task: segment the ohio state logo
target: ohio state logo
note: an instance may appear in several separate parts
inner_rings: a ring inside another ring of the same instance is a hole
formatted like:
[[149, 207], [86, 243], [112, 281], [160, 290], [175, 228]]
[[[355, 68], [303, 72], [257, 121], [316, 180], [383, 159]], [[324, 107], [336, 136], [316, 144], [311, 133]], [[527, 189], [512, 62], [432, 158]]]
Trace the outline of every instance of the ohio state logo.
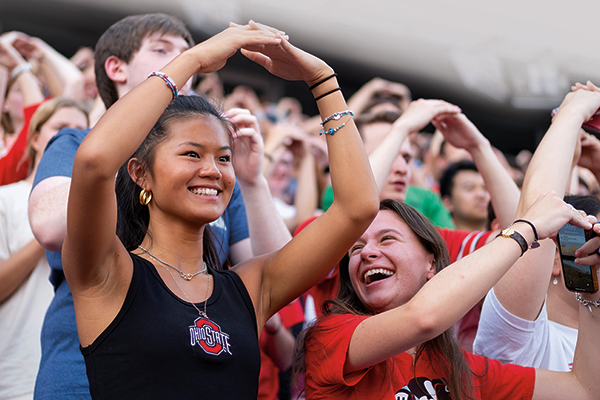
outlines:
[[207, 354], [216, 356], [220, 354], [224, 351], [231, 355], [229, 340], [229, 335], [221, 331], [220, 326], [208, 319], [200, 317], [194, 321], [194, 325], [189, 327], [190, 335], [190, 341], [192, 346], [199, 345]]

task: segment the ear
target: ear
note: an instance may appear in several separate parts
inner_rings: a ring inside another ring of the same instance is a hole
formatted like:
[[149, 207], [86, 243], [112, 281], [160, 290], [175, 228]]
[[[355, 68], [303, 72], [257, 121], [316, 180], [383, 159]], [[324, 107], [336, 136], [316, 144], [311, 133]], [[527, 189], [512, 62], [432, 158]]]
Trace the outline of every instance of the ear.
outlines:
[[435, 263], [436, 261], [433, 254], [428, 254], [430, 266], [428, 269], [426, 275], [427, 280], [429, 280], [433, 278], [435, 276], [436, 272], [436, 268]]
[[562, 271], [562, 264], [560, 258], [560, 254], [558, 250], [559, 249], [556, 249], [555, 254], [552, 272], [552, 276], [554, 276], [561, 275]]
[[31, 138], [31, 147], [37, 152], [43, 151], [45, 149], [40, 149], [39, 142], [40, 133], [36, 131], [37, 132], [34, 132]]
[[151, 190], [147, 185], [146, 173], [140, 162], [135, 158], [131, 158], [128, 162], [127, 169], [130, 176], [133, 181], [139, 186], [147, 190]]
[[111, 56], [106, 59], [104, 67], [108, 77], [114, 82], [124, 84], [127, 80], [127, 70], [128, 64], [123, 61], [115, 56]]
[[447, 210], [452, 214], [453, 210], [452, 204], [451, 200], [449, 196], [446, 195], [442, 197], [442, 201]]

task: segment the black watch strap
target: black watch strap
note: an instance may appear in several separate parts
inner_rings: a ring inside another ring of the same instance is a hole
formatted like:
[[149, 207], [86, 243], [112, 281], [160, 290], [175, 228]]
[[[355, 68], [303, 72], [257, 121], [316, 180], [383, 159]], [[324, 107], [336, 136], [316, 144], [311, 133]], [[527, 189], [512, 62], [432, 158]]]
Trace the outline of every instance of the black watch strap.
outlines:
[[519, 232], [509, 227], [500, 232], [497, 236], [501, 236], [515, 240], [519, 245], [520, 246], [522, 251], [521, 256], [527, 251], [528, 247], [527, 241], [525, 239]]

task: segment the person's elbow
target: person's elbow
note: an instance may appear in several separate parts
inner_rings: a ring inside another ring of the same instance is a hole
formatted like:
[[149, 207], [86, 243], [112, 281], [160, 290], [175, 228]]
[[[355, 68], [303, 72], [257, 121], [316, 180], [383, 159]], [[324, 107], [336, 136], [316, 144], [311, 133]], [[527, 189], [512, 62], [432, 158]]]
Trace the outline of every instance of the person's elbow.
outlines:
[[70, 178], [66, 177], [54, 177], [42, 181], [33, 189], [30, 195], [28, 207], [29, 221], [31, 229], [36, 239], [45, 250], [56, 252], [61, 250], [64, 238], [66, 234], [66, 213], [69, 188]]
[[45, 250], [53, 252], [60, 252], [66, 233], [66, 226], [60, 226], [64, 225], [43, 216], [37, 216], [35, 212], [30, 212], [30, 225], [35, 238]]

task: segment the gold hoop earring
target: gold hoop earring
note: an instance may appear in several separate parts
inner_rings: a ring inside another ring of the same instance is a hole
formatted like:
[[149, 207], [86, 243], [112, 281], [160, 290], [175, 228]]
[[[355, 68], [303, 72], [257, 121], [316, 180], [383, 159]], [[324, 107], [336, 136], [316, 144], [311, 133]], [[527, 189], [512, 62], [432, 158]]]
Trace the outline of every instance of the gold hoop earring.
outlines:
[[147, 206], [150, 202], [152, 198], [152, 192], [150, 191], [145, 191], [145, 189], [142, 189], [139, 195], [139, 200], [141, 205]]

